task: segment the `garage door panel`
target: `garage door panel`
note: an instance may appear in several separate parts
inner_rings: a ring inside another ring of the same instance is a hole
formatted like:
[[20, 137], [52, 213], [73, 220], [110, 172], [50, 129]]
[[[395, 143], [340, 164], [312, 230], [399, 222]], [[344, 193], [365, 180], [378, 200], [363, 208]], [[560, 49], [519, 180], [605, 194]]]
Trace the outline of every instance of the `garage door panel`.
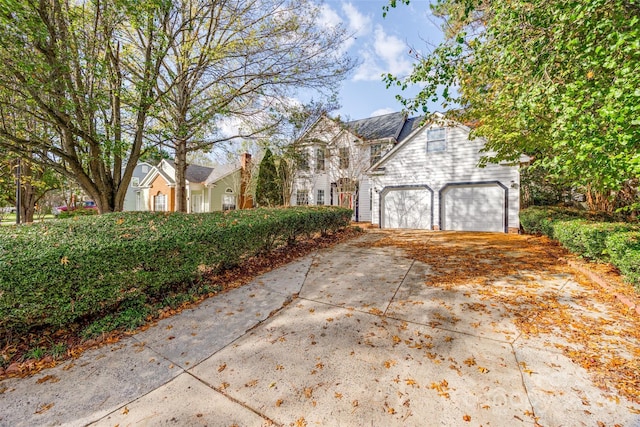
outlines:
[[431, 192], [427, 189], [419, 188], [414, 189], [407, 188], [389, 190], [384, 196], [383, 207], [383, 226], [386, 228], [399, 228], [430, 229], [432, 221]]
[[483, 231], [504, 232], [505, 195], [504, 189], [496, 184], [484, 185], [455, 186], [447, 189], [444, 193], [443, 201], [444, 213], [444, 229], [462, 231]]

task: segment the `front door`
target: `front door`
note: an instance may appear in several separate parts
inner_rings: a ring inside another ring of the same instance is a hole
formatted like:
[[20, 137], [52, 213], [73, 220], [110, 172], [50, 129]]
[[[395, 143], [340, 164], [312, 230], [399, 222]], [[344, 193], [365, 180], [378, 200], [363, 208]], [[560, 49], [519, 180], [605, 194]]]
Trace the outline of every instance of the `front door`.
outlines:
[[191, 196], [191, 212], [198, 213], [203, 212], [203, 194], [201, 193], [192, 193]]

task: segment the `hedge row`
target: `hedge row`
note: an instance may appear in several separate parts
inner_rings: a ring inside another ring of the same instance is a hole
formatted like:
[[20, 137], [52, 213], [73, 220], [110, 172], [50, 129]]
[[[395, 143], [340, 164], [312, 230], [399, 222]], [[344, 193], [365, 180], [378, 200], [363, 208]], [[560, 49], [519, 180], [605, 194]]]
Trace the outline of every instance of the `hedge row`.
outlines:
[[533, 207], [522, 211], [520, 215], [520, 221], [525, 232], [531, 234], [543, 234], [558, 241], [572, 252], [598, 261], [609, 262], [616, 266], [630, 283], [634, 284], [640, 292], [640, 224], [636, 223], [594, 221], [589, 219], [583, 219], [580, 211], [559, 208], [539, 207]]
[[96, 318], [116, 310], [120, 305], [143, 298], [160, 298], [184, 284], [194, 283], [206, 271], [218, 271], [238, 265], [246, 258], [268, 251], [278, 245], [290, 243], [300, 236], [335, 231], [349, 225], [351, 210], [331, 207], [305, 207], [299, 208], [242, 210], [225, 213], [192, 214], [137, 212], [80, 217], [0, 230], [0, 336], [10, 332], [21, 333], [40, 327], [61, 327], [85, 319]]

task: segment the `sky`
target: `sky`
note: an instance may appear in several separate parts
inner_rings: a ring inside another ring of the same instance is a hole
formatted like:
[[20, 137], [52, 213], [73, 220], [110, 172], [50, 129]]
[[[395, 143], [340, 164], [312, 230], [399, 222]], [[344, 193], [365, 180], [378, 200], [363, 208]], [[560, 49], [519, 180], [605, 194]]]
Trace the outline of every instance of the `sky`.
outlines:
[[[409, 96], [418, 92], [418, 87], [403, 92], [397, 87], [387, 89], [380, 75], [390, 73], [402, 78], [409, 75], [416, 60], [409, 53], [410, 49], [420, 52], [426, 52], [444, 38], [439, 21], [430, 14], [429, 0], [411, 0], [410, 5], [401, 4], [390, 10], [383, 19], [383, 6], [388, 5], [388, 0], [324, 0], [322, 11], [318, 24], [330, 27], [340, 24], [346, 28], [349, 34], [353, 34], [344, 47], [347, 54], [358, 61], [358, 65], [343, 83], [340, 90], [338, 102], [342, 107], [329, 113], [334, 117], [338, 116], [345, 121], [361, 119], [403, 110], [402, 104], [394, 98], [398, 94]], [[236, 141], [229, 144], [220, 144], [212, 153], [212, 157], [219, 161], [233, 157], [239, 149]], [[233, 119], [222, 124], [222, 134], [234, 135], [240, 125]], [[429, 111], [442, 111], [437, 104], [429, 104]], [[416, 116], [421, 114], [413, 113], [409, 116]]]
[[[323, 4], [320, 25], [330, 25], [341, 23], [355, 36], [347, 42], [346, 50], [348, 54], [359, 61], [359, 65], [342, 85], [339, 96], [339, 101], [342, 107], [332, 114], [345, 119], [354, 120], [402, 110], [402, 105], [395, 98], [396, 94], [410, 95], [412, 91], [403, 92], [398, 88], [387, 89], [381, 77], [382, 74], [391, 73], [399, 77], [408, 76], [416, 59], [411, 57], [409, 53], [410, 49], [425, 52], [432, 46], [438, 44], [443, 37], [439, 21], [431, 15], [428, 0], [412, 0], [409, 5], [399, 5], [383, 18], [383, 6], [388, 4], [388, 0], [352, 0], [348, 1], [326, 0]], [[435, 105], [430, 105], [430, 109], [440, 109]], [[413, 93], [417, 92], [418, 88], [413, 88]]]

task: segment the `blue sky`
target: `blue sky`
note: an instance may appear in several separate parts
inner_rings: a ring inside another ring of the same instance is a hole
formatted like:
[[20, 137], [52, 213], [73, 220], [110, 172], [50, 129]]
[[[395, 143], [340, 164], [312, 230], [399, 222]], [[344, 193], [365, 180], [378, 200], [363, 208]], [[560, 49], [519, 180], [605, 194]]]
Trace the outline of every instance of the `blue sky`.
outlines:
[[[383, 6], [388, 4], [388, 0], [353, 0], [347, 1], [325, 0], [322, 11], [321, 23], [325, 25], [334, 25], [341, 23], [355, 36], [345, 46], [349, 55], [359, 60], [360, 64], [342, 86], [339, 100], [342, 108], [335, 113], [346, 119], [358, 119], [401, 110], [402, 106], [395, 98], [396, 94], [403, 93], [397, 88], [387, 89], [381, 77], [383, 73], [391, 73], [400, 77], [408, 75], [411, 71], [412, 65], [416, 60], [409, 55], [409, 49], [426, 52], [430, 45], [437, 45], [443, 37], [439, 21], [431, 15], [428, 0], [412, 0], [409, 6], [401, 5], [392, 10], [383, 18]], [[439, 109], [435, 104], [430, 108]]]

